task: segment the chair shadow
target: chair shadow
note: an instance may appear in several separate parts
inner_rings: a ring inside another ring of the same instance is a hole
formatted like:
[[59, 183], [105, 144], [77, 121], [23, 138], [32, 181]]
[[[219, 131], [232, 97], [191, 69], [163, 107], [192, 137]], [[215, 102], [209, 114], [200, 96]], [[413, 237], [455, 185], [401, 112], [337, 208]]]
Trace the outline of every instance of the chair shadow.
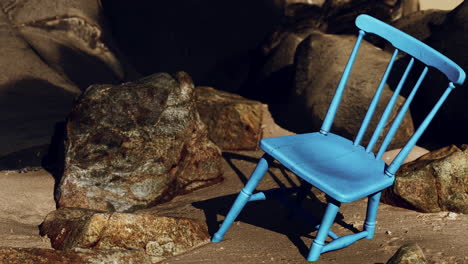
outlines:
[[[273, 231], [285, 235], [296, 246], [298, 250], [305, 258], [308, 254], [310, 245], [306, 245], [301, 238], [304, 237], [311, 239], [315, 238], [311, 233], [316, 229], [314, 228], [319, 222], [311, 223], [309, 218], [304, 220], [299, 214], [293, 213], [290, 207], [275, 199], [268, 199], [263, 201], [254, 201], [247, 204], [239, 215], [236, 220], [245, 223]], [[222, 222], [217, 220], [218, 215], [226, 216], [235, 200], [238, 194], [236, 193], [192, 203], [193, 206], [204, 211], [207, 225], [210, 236], [213, 236]], [[291, 178], [287, 172], [286, 168], [279, 164], [272, 164], [265, 177], [271, 177], [279, 188], [294, 187], [300, 187]], [[320, 219], [324, 213], [327, 205], [321, 201], [309, 190], [307, 197], [301, 204], [302, 210], [316, 219]], [[245, 185], [247, 178], [243, 173], [233, 162], [233, 160], [242, 160], [257, 164], [259, 159], [240, 154], [227, 152], [222, 154], [229, 165]], [[340, 212], [334, 222], [354, 233], [360, 232], [354, 226], [343, 221], [344, 217]], [[270, 168], [279, 169], [281, 175], [276, 174]], [[303, 186], [304, 182], [300, 185]]]

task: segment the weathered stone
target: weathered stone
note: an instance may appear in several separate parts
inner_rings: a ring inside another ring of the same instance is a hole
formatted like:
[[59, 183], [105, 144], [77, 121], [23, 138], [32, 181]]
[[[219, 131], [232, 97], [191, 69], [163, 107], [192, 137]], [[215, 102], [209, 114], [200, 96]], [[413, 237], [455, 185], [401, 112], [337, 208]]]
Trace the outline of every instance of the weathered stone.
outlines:
[[[468, 112], [465, 98], [468, 98], [468, 84], [465, 80], [465, 84], [457, 88], [453, 91], [435, 117], [422, 139], [429, 142], [436, 142], [443, 145], [454, 144], [461, 144], [466, 143], [466, 135], [468, 135]], [[467, 32], [468, 24], [468, 4], [465, 0], [456, 8], [448, 13], [445, 19], [441, 25], [432, 27], [432, 33], [430, 37], [426, 39], [426, 43], [458, 64], [461, 68], [466, 70], [468, 67], [468, 36]], [[422, 86], [429, 88], [420, 92], [413, 103], [412, 114], [416, 125], [420, 124], [437, 100], [448, 86], [448, 79], [442, 74], [430, 73], [426, 78]]]
[[[66, 79], [66, 77], [59, 74], [48, 66], [42, 59], [19, 34], [4, 12], [0, 12], [0, 51], [3, 55], [0, 65], [1, 76], [0, 81], [0, 121], [0, 135], [0, 146], [0, 156], [35, 146], [47, 144], [53, 132], [54, 123], [65, 118], [70, 109], [74, 97], [79, 93], [79, 89]], [[34, 131], [33, 137], [27, 136], [30, 131]], [[5, 4], [6, 0], [0, 3]]]
[[115, 52], [117, 50], [109, 33], [110, 31], [103, 16], [103, 12], [100, 2], [95, 0], [76, 1], [70, 0], [65, 1], [49, 0], [37, 0], [29, 1], [22, 0], [18, 1], [1, 1], [2, 8], [12, 24], [16, 25], [21, 35], [51, 68], [69, 79], [83, 90], [93, 83], [100, 82], [108, 83], [124, 80], [126, 72]]
[[119, 86], [107, 85], [94, 85], [85, 91], [75, 105], [68, 119], [65, 164], [64, 173], [57, 192], [56, 200], [59, 207], [76, 207], [110, 211], [129, 211], [169, 200], [175, 195], [213, 184], [221, 180], [221, 151], [208, 139], [206, 127], [200, 119], [196, 107], [193, 84], [188, 74], [180, 72], [173, 77], [165, 73], [155, 74], [132, 83], [126, 83]]
[[[299, 125], [309, 124], [305, 129], [311, 131], [319, 131], [340, 79], [343, 70], [356, 39], [354, 36], [338, 36], [316, 33], [311, 35], [299, 45], [296, 55], [296, 65], [295, 90], [289, 105], [299, 110], [293, 111], [299, 113], [303, 112], [302, 116], [295, 116]], [[352, 138], [357, 134], [361, 123], [388, 63], [390, 55], [367, 42], [363, 41], [339, 108], [333, 124], [332, 132], [340, 134], [346, 137]], [[389, 148], [397, 148], [402, 146], [414, 132], [411, 116], [407, 113]], [[386, 105], [393, 93], [387, 85], [383, 91], [380, 99], [380, 103], [376, 109], [374, 116], [367, 131], [373, 131]], [[385, 126], [383, 136], [388, 130], [404, 100], [403, 96], [399, 96], [395, 106]], [[368, 132], [366, 137], [364, 137], [363, 144], [367, 143], [372, 133]]]
[[397, 20], [391, 25], [422, 41], [431, 36], [433, 28], [442, 24], [446, 17], [448, 11], [438, 10], [430, 9], [432, 10], [423, 10], [416, 12], [412, 13]]
[[[370, 1], [361, 0], [357, 1], [349, 0], [336, 0], [314, 1], [300, 1], [286, 1], [285, 10], [286, 15], [290, 17], [295, 17], [303, 20], [308, 17], [314, 19], [318, 18], [320, 28], [323, 32], [330, 33], [348, 34], [355, 32], [354, 21], [359, 14], [365, 13], [375, 17], [386, 22], [394, 21], [399, 18], [419, 10], [419, 0], [404, 0], [376, 1]], [[320, 13], [318, 17], [314, 14]]]
[[468, 150], [462, 150], [453, 145], [429, 153], [421, 157], [417, 160], [406, 164], [402, 166], [396, 176], [395, 184], [383, 192], [383, 201], [390, 204], [401, 206], [425, 212], [451, 211], [455, 212], [468, 213]]
[[391, 257], [387, 263], [388, 264], [425, 264], [428, 262], [427, 261], [422, 250], [417, 244], [413, 243], [409, 243], [404, 245], [399, 248], [395, 254]]
[[99, 212], [74, 208], [62, 208], [49, 214], [40, 227], [41, 235], [47, 235], [51, 241], [52, 246], [56, 249], [65, 250], [76, 248], [99, 249], [118, 249], [145, 250], [147, 255], [161, 259], [178, 254], [209, 241], [209, 234], [205, 223], [193, 219], [156, 216], [146, 214], [112, 213]]
[[220, 91], [210, 87], [198, 87], [194, 90], [197, 96], [197, 108], [203, 122], [207, 125], [209, 138], [218, 146], [224, 150], [256, 150], [262, 133], [261, 127], [262, 119], [262, 103], [255, 101], [246, 99], [238, 95], [226, 92]]
[[[117, 51], [102, 13], [100, 1], [94, 0], [77, 1], [73, 0], [58, 1], [54, 0], [17, 0], [13, 1], [3, 0], [0, 4], [0, 51], [3, 55], [0, 64], [1, 75], [0, 80], [0, 133], [0, 156], [6, 156], [16, 169], [29, 165], [21, 161], [25, 159], [32, 160], [34, 166], [39, 166], [41, 155], [36, 156], [33, 150], [39, 146], [48, 145], [54, 130], [54, 124], [64, 120], [70, 111], [74, 98], [91, 83], [116, 82], [128, 77], [130, 72], [134, 72], [122, 60]], [[21, 152], [21, 156], [15, 155]]]
[[97, 263], [104, 264], [127, 263], [132, 264], [149, 264], [156, 263], [162, 259], [149, 256], [142, 250], [120, 250], [116, 249], [104, 250], [100, 250], [78, 249], [63, 251], [41, 248], [0, 248], [0, 263], [17, 264], [74, 264], [78, 263], [83, 264], [93, 264]]

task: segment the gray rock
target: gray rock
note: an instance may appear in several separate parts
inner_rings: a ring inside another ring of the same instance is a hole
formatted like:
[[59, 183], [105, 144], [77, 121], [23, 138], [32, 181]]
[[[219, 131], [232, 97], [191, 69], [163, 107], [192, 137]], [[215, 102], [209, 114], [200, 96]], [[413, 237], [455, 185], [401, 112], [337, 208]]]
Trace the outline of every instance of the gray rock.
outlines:
[[210, 87], [196, 87], [195, 91], [197, 98], [197, 108], [202, 121], [207, 125], [209, 138], [218, 146], [223, 150], [253, 150], [257, 149], [262, 133], [262, 105], [260, 102], [246, 99], [238, 95], [226, 92], [220, 91]]
[[386, 264], [425, 264], [428, 262], [427, 261], [422, 250], [421, 249], [417, 244], [413, 243], [402, 245]]
[[[296, 55], [296, 63], [295, 90], [289, 105], [294, 107], [292, 111], [303, 114], [296, 120], [300, 124], [308, 124], [307, 130], [317, 132], [320, 128], [343, 71], [355, 42], [356, 36], [339, 36], [323, 34], [312, 34], [299, 45]], [[354, 138], [358, 131], [369, 104], [378, 86], [390, 58], [389, 54], [364, 41], [363, 41], [350, 78], [334, 121], [332, 131], [349, 138]], [[407, 113], [389, 149], [401, 147], [413, 133], [413, 128], [411, 116]], [[386, 103], [394, 93], [387, 87], [383, 90], [380, 101], [363, 142], [364, 146], [368, 141], [377, 123], [386, 106]], [[399, 96], [395, 107], [384, 129], [384, 135], [389, 128], [399, 108], [404, 103], [404, 98]]]
[[129, 211], [169, 200], [177, 194], [187, 192], [222, 181], [221, 158], [220, 149], [208, 139], [206, 127], [201, 120], [196, 109], [193, 84], [187, 73], [179, 72], [174, 77], [165, 73], [155, 74], [132, 83], [125, 83], [119, 86], [107, 85], [95, 85], [88, 88], [78, 100], [69, 116], [66, 130], [67, 135], [64, 173], [57, 191], [56, 200], [59, 207], [76, 207], [110, 211]]
[[449, 211], [461, 213], [468, 213], [468, 148], [465, 144], [461, 149], [453, 145], [431, 152], [410, 163], [404, 164], [396, 175], [395, 184], [384, 191], [382, 201], [391, 204], [417, 210], [423, 212], [430, 212]]
[[111, 249], [128, 250], [138, 250], [143, 251], [154, 259], [162, 259], [179, 254], [208, 242], [210, 237], [205, 223], [200, 221], [186, 218], [178, 218], [141, 214], [119, 213], [109, 213], [73, 208], [62, 208], [56, 211], [49, 213], [40, 227], [41, 236], [47, 235], [51, 241], [53, 248], [60, 250], [67, 250], [78, 248], [101, 250]]

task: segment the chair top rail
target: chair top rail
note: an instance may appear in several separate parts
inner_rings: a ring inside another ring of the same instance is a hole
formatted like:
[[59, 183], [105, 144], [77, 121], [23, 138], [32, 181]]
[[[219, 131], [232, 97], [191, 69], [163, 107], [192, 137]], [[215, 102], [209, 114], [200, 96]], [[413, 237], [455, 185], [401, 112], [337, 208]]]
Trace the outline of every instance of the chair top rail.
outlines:
[[387, 40], [396, 48], [405, 52], [415, 58], [428, 65], [436, 68], [445, 74], [450, 81], [459, 85], [463, 84], [466, 77], [465, 71], [454, 62], [434, 49], [424, 43], [405, 33], [387, 24], [368, 15], [358, 15], [355, 23], [357, 27], [366, 32], [375, 34]]

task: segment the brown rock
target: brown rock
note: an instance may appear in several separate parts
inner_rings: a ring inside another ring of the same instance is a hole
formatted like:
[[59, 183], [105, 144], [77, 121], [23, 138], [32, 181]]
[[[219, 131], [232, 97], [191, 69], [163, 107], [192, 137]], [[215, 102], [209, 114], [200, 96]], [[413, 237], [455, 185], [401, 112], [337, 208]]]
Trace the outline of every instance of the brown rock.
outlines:
[[197, 108], [202, 121], [207, 125], [209, 138], [218, 146], [224, 150], [256, 150], [262, 133], [261, 127], [262, 119], [262, 103], [255, 101], [246, 99], [238, 95], [221, 91], [208, 87], [197, 87], [195, 91], [197, 98]]
[[[296, 64], [295, 91], [289, 104], [298, 113], [303, 112], [302, 116], [295, 116], [299, 125], [309, 124], [306, 130], [317, 132], [320, 128], [338, 84], [343, 70], [356, 39], [354, 36], [339, 36], [323, 34], [312, 34], [301, 43], [296, 54]], [[358, 131], [365, 114], [390, 59], [390, 55], [365, 41], [363, 41], [334, 122], [332, 131], [349, 138], [354, 138]], [[407, 113], [389, 148], [389, 149], [401, 147], [407, 141], [414, 131], [411, 116]], [[380, 101], [362, 144], [366, 145], [377, 123], [385, 108], [387, 102], [393, 94], [389, 87], [385, 87], [382, 93]], [[399, 96], [393, 111], [385, 126], [383, 134], [384, 136], [397, 114], [396, 109], [400, 108], [404, 101], [403, 97]]]
[[78, 249], [63, 251], [41, 248], [0, 248], [0, 263], [11, 264], [74, 264], [78, 263], [83, 264], [91, 264], [98, 263], [103, 264], [126, 263], [150, 264], [158, 262], [160, 259], [149, 256], [142, 250], [120, 250], [116, 249], [106, 250], [96, 250]]
[[421, 249], [418, 245], [414, 243], [409, 243], [411, 244], [406, 244], [400, 247], [387, 263], [388, 264], [425, 264], [428, 262], [427, 261], [422, 250]]
[[389, 188], [384, 191], [382, 200], [387, 203], [402, 206], [424, 212], [452, 211], [464, 213], [468, 213], [468, 150], [461, 150], [453, 145], [428, 153], [417, 160], [403, 165], [397, 173], [394, 186]]
[[86, 90], [76, 103], [68, 119], [65, 164], [63, 177], [58, 188], [56, 199], [59, 207], [76, 207], [110, 211], [129, 211], [169, 200], [175, 195], [213, 184], [221, 180], [221, 154], [219, 148], [208, 139], [206, 127], [200, 119], [196, 109], [193, 83], [186, 73], [177, 73], [174, 77], [165, 73], [158, 73], [132, 83], [126, 83], [119, 86], [107, 85], [95, 85]]
[[176, 218], [143, 214], [115, 213], [108, 213], [72, 208], [62, 208], [49, 214], [40, 227], [41, 235], [47, 235], [51, 241], [52, 246], [56, 249], [65, 250], [76, 248], [101, 249], [116, 249], [145, 250], [147, 255], [161, 259], [178, 254], [207, 242], [210, 238], [205, 223], [196, 220], [183, 218]]

